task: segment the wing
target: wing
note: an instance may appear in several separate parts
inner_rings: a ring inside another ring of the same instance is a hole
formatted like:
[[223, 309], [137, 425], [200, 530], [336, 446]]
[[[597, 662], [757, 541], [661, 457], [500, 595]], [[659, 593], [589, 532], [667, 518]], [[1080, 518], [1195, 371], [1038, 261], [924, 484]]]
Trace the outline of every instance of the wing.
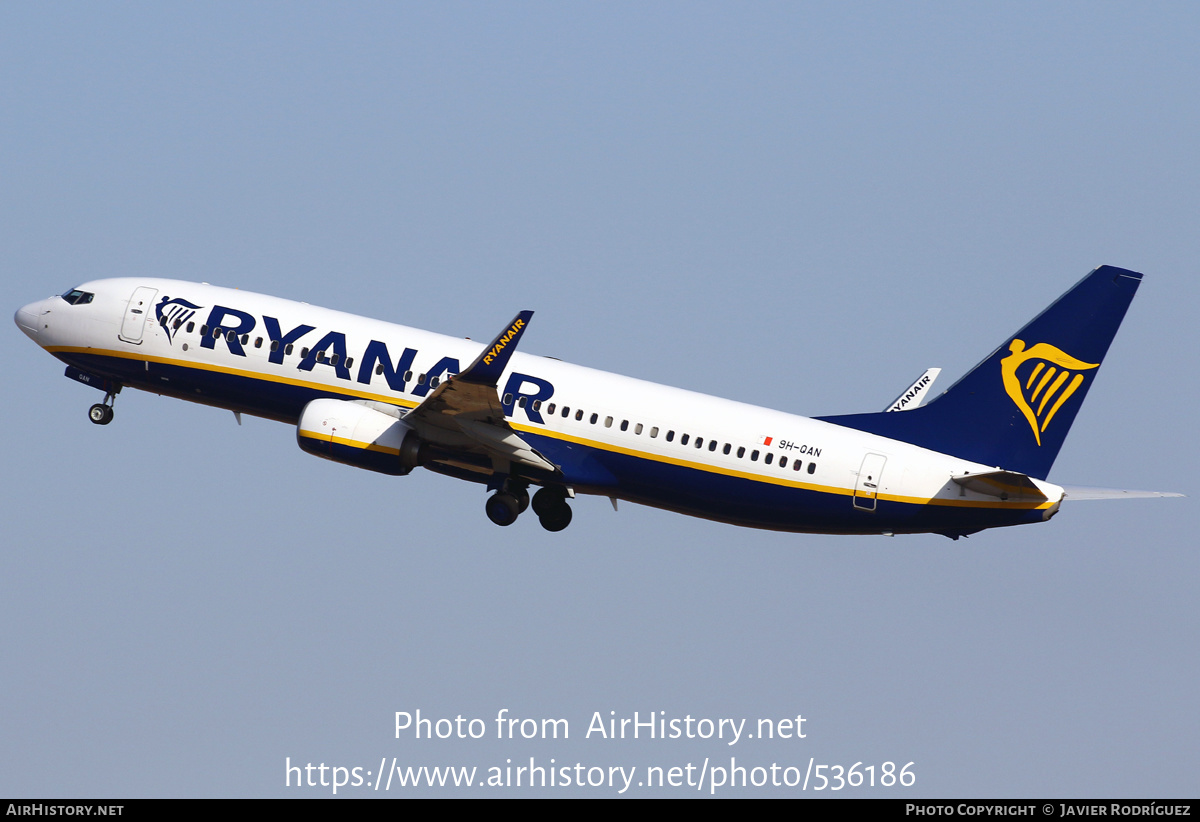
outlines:
[[526, 443], [507, 422], [498, 391], [498, 382], [534, 312], [527, 310], [519, 313], [465, 370], [441, 383], [424, 401], [404, 417], [423, 440], [455, 449], [464, 449], [491, 456], [494, 470], [510, 474], [512, 463], [557, 474], [559, 469]]

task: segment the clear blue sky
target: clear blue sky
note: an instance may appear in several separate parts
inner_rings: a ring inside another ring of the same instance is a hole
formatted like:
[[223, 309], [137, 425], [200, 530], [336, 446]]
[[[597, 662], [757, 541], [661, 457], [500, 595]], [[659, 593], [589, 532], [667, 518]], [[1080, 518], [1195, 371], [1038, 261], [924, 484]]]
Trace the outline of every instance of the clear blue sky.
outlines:
[[[396, 480], [313, 459], [298, 450], [289, 427], [129, 390], [107, 429], [89, 424], [85, 409], [98, 398], [10, 325], [2, 344], [8, 373], [0, 564], [0, 796], [309, 796], [329, 790], [284, 788], [284, 760], [376, 769], [383, 757], [414, 765], [575, 765], [798, 764], [917, 763], [913, 796], [1195, 796], [1198, 707], [1196, 450], [1200, 72], [1195, 4], [595, 4], [7, 3], [0, 10], [0, 268], [10, 309], [100, 276], [169, 276], [261, 291], [457, 335], [487, 338], [520, 308], [538, 311], [522, 347], [578, 363], [808, 415], [878, 410], [929, 365], [953, 380], [1093, 267], [1107, 262], [1147, 276], [1050, 478], [1059, 482], [1182, 491], [1188, 500], [1075, 503], [1050, 524], [982, 533], [970, 539], [801, 536], [749, 531], [600, 499], [580, 499], [571, 529], [551, 536], [529, 519], [499, 530], [484, 517], [482, 488], [422, 472]], [[594, 712], [758, 719], [806, 716], [804, 741], [584, 740]], [[512, 716], [569, 719], [568, 741], [395, 739], [394, 712], [491, 720], [504, 707]]]

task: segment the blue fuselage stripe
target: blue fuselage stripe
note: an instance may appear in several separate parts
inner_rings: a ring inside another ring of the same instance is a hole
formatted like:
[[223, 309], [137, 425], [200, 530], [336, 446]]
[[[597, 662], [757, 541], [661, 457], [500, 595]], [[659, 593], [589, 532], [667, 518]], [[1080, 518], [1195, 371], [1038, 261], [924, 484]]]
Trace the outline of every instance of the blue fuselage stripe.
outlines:
[[[566, 483], [581, 492], [599, 494], [731, 524], [785, 531], [839, 533], [922, 532], [969, 533], [985, 528], [1042, 521], [1045, 512], [1039, 510], [928, 505], [879, 499], [873, 512], [856, 509], [849, 495], [762, 481], [574, 442], [548, 433], [524, 432], [522, 436], [549, 460], [562, 468]], [[361, 395], [356, 391], [262, 379], [250, 375], [74, 351], [58, 351], [55, 356], [73, 366], [138, 389], [294, 424], [307, 403], [320, 398], [353, 399]], [[485, 483], [487, 475], [451, 470], [441, 471]]]

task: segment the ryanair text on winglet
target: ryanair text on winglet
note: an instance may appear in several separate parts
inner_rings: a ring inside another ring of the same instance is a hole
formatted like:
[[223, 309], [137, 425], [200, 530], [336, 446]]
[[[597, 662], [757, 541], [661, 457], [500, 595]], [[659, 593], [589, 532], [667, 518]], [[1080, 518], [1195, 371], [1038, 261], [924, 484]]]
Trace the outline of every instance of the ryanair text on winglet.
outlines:
[[525, 325], [523, 320], [517, 319], [503, 335], [499, 338], [497, 342], [488, 353], [484, 356], [483, 360], [484, 364], [490, 365], [492, 361], [507, 345]]

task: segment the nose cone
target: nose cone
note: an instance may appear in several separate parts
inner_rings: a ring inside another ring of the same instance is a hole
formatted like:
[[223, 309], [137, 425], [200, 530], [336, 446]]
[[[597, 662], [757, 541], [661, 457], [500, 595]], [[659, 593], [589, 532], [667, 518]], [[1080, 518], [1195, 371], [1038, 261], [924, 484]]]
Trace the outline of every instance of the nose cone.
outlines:
[[14, 320], [18, 327], [28, 336], [36, 342], [38, 339], [38, 318], [41, 313], [41, 303], [37, 302], [22, 307], [17, 310], [14, 316]]

